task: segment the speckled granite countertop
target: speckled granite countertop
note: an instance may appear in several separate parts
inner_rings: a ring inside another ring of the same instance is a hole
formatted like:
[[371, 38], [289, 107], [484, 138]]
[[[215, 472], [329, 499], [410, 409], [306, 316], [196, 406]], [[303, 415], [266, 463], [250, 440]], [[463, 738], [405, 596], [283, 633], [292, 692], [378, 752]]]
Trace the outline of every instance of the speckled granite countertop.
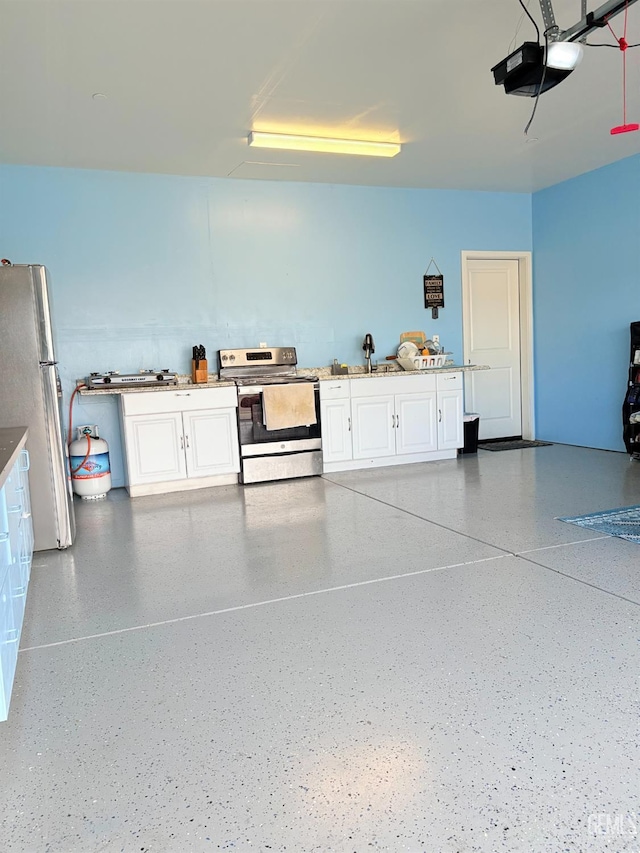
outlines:
[[[318, 376], [319, 381], [326, 381], [340, 379], [366, 379], [393, 376], [423, 375], [429, 373], [465, 372], [490, 369], [487, 365], [464, 365], [447, 364], [441, 367], [410, 371], [406, 371], [391, 362], [386, 370], [377, 371], [370, 374], [365, 372], [365, 367], [360, 365], [350, 366], [348, 374], [332, 375], [330, 366], [311, 368], [298, 368], [298, 375], [309, 375]], [[234, 386], [235, 382], [228, 380], [219, 380], [216, 374], [209, 374], [209, 382], [195, 385], [191, 382], [190, 375], [179, 376], [178, 385], [140, 385], [120, 387], [107, 386], [99, 389], [80, 389], [79, 394], [83, 396], [96, 395], [116, 395], [136, 393], [150, 393], [183, 389], [187, 387], [194, 389], [207, 388], [217, 388]]]
[[18, 455], [23, 448], [26, 442], [28, 431], [26, 427], [18, 427], [16, 428], [4, 428], [0, 429], [0, 490], [4, 485], [7, 477]]
[[432, 373], [466, 372], [491, 369], [486, 365], [464, 365], [447, 364], [441, 367], [428, 368], [417, 370], [407, 371], [393, 364], [386, 370], [367, 373], [364, 366], [349, 366], [349, 373], [335, 375], [331, 373], [331, 367], [326, 367], [311, 369], [300, 369], [297, 373], [317, 375], [320, 381], [347, 379], [366, 379], [396, 376], [421, 375]]

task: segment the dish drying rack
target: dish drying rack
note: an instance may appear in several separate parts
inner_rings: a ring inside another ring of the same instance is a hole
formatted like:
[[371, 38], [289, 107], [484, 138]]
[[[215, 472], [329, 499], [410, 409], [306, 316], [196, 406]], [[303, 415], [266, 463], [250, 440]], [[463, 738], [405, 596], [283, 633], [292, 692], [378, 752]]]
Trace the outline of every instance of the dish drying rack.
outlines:
[[399, 357], [398, 362], [403, 369], [408, 370], [416, 370], [437, 367], [442, 367], [446, 362], [447, 353], [442, 351], [423, 354], [425, 349], [435, 349], [440, 347], [433, 347], [433, 341], [429, 340], [424, 331], [412, 331], [410, 332], [403, 332], [400, 336], [400, 346], [404, 343], [410, 343], [417, 347], [419, 351], [414, 354], [408, 354], [404, 357]]
[[408, 358], [398, 358], [396, 362], [405, 370], [418, 370], [445, 366], [449, 353], [438, 353], [440, 354], [422, 355], [418, 355]]

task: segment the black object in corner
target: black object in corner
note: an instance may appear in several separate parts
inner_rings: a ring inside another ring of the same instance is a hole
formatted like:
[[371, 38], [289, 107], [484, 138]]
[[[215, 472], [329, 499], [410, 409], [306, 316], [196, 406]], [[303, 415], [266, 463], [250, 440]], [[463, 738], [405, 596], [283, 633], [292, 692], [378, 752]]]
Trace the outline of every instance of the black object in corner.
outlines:
[[[627, 391], [622, 408], [623, 430], [623, 438], [627, 452], [635, 459], [640, 459], [640, 321], [630, 323], [630, 355]], [[631, 416], [637, 416], [639, 420], [631, 422]]]

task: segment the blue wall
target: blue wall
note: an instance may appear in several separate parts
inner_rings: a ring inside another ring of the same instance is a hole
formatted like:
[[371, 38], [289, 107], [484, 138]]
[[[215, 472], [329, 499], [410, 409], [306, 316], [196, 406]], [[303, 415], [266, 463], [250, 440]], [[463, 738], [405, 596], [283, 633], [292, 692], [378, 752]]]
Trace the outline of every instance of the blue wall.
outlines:
[[612, 450], [623, 450], [621, 416], [629, 359], [629, 323], [640, 319], [640, 156], [634, 156], [537, 193], [533, 197], [534, 301], [537, 437], [553, 441]]
[[[218, 348], [294, 343], [302, 366], [327, 365], [334, 359], [361, 364], [364, 333], [372, 332], [379, 358], [395, 352], [400, 332], [416, 328], [438, 335], [459, 360], [462, 353], [460, 250], [531, 250], [531, 196], [522, 194], [413, 190], [198, 178], [23, 167], [0, 167], [0, 255], [16, 262], [44, 263], [50, 270], [61, 376], [67, 396], [77, 379], [94, 370], [136, 371], [143, 367], [169, 368], [188, 373], [192, 344], [204, 343], [213, 368]], [[123, 484], [117, 409], [112, 398], [80, 398], [75, 423], [98, 422], [111, 447], [115, 485]], [[445, 276], [445, 306], [436, 322], [423, 307], [422, 276], [433, 255]]]

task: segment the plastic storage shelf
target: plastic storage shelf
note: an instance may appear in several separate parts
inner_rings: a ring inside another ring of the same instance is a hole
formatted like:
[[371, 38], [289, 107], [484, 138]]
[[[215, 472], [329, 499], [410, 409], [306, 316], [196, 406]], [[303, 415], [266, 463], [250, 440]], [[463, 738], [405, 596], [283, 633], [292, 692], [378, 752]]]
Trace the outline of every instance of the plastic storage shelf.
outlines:
[[19, 641], [24, 617], [27, 591], [30, 575], [34, 541], [28, 480], [29, 458], [27, 450], [21, 450], [0, 491], [0, 721], [7, 720], [17, 661]]

